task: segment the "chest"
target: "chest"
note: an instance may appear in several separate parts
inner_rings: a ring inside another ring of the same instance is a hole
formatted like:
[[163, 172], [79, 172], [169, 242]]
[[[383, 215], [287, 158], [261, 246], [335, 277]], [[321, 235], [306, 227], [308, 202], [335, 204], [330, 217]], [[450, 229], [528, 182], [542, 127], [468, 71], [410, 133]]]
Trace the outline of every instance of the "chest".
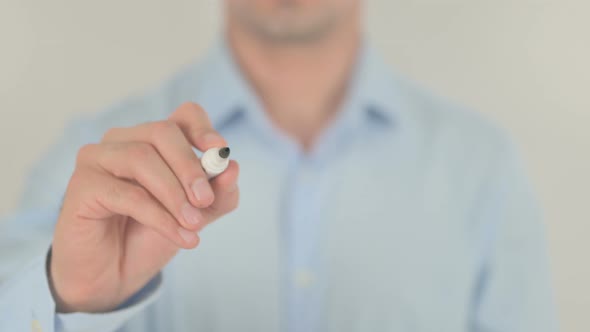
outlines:
[[[285, 250], [293, 250], [285, 241], [285, 229], [296, 229], [300, 237], [312, 236], [319, 250], [310, 254], [322, 255], [324, 281], [321, 322], [324, 330], [335, 331], [463, 330], [467, 323], [467, 311], [477, 268], [476, 241], [471, 235], [468, 220], [469, 209], [462, 198], [465, 194], [450, 182], [445, 182], [444, 170], [395, 159], [374, 163], [358, 162], [354, 154], [343, 156], [332, 163], [316, 167], [302, 163], [273, 162], [262, 150], [250, 150], [247, 155], [241, 156], [240, 205], [236, 211], [213, 224], [201, 234], [202, 241], [199, 248], [179, 254], [168, 271], [168, 285], [175, 303], [174, 315], [187, 326], [213, 331], [248, 330], [279, 331], [285, 305], [283, 292]], [[305, 227], [296, 227], [292, 223], [307, 223]]]

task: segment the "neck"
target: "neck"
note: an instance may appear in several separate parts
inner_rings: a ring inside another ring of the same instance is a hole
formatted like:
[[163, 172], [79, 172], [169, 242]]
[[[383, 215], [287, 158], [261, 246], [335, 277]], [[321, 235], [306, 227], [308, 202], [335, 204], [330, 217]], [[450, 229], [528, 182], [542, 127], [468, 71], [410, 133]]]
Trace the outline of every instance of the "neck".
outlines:
[[323, 129], [327, 126], [336, 113], [342, 103], [357, 55], [360, 42], [360, 25], [359, 18], [353, 18], [353, 24], [349, 19], [341, 29], [336, 29], [320, 40], [297, 44], [282, 44], [265, 41], [230, 23], [227, 30], [229, 43], [240, 68], [255, 90], [265, 110], [276, 126], [295, 139], [306, 149], [310, 148]]

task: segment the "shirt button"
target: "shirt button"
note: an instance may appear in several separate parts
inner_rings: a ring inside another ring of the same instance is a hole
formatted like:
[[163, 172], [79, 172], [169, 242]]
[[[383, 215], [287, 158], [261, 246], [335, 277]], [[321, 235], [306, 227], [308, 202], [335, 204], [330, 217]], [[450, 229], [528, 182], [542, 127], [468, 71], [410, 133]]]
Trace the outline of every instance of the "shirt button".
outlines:
[[37, 321], [36, 319], [31, 322], [31, 331], [34, 332], [42, 332], [42, 329], [40, 324], [38, 320]]
[[302, 288], [303, 289], [311, 287], [315, 280], [314, 276], [312, 272], [308, 270], [300, 270], [296, 272], [295, 279], [295, 283], [298, 288]]

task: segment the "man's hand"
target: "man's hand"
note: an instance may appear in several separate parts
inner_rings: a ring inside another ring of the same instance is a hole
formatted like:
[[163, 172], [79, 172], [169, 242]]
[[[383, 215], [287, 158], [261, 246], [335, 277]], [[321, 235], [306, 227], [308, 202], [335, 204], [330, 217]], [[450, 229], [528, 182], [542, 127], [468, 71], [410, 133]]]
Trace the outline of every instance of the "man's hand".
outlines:
[[148, 123], [129, 128], [110, 129], [99, 144], [85, 145], [78, 153], [76, 167], [68, 186], [62, 210], [55, 229], [49, 271], [53, 291], [59, 312], [102, 312], [112, 310], [140, 289], [161, 270], [180, 248], [195, 248], [199, 243], [198, 232], [206, 225], [235, 208], [238, 203], [237, 177], [239, 172], [237, 163], [233, 160], [226, 171], [209, 182], [191, 146], [203, 151], [213, 147], [227, 146], [226, 142], [212, 127], [204, 110], [194, 103], [183, 104], [167, 121]]

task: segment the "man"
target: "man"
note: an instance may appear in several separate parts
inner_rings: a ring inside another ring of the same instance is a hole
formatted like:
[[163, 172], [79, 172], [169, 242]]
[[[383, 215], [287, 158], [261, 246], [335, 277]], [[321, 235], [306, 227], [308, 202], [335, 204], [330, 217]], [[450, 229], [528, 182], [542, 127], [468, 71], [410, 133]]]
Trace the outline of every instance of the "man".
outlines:
[[[474, 115], [436, 99], [388, 72], [362, 40], [360, 0], [254, 1], [226, 0], [226, 37], [201, 64], [187, 69], [160, 88], [91, 119], [74, 124], [30, 178], [21, 213], [6, 234], [15, 234], [3, 243], [13, 245], [20, 238], [37, 239], [34, 233], [51, 234], [51, 250], [4, 283], [0, 296], [2, 329], [10, 332], [37, 328], [46, 331], [397, 331], [551, 331], [555, 330], [542, 232], [539, 217], [513, 151], [500, 132]], [[235, 159], [224, 173], [208, 182], [192, 149], [204, 150], [230, 144]]]

